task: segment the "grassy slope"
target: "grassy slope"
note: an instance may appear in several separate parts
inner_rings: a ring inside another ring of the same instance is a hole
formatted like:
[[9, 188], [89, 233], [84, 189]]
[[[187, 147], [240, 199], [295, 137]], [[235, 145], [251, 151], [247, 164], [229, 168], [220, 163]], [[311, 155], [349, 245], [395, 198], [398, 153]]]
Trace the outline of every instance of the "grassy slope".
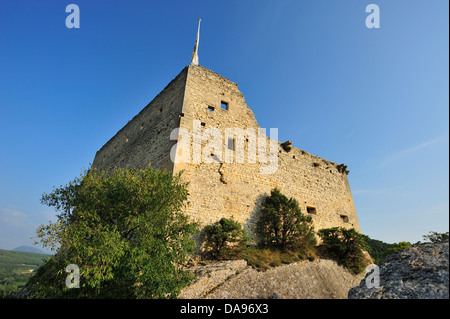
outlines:
[[9, 294], [9, 293], [17, 291], [19, 287], [24, 285], [38, 267], [44, 263], [44, 259], [48, 259], [50, 255], [17, 251], [1, 250], [0, 248], [0, 296]]

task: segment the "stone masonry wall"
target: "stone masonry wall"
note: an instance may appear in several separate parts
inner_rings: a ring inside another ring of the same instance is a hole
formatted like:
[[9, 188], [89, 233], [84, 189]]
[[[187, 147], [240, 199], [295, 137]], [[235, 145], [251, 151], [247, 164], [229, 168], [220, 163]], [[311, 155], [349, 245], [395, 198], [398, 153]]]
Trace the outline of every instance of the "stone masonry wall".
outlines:
[[179, 126], [180, 119], [185, 87], [187, 68], [185, 68], [179, 75], [168, 84], [164, 90], [160, 93], [138, 114], [130, 121], [96, 153], [93, 166], [99, 169], [111, 170], [115, 167], [132, 167], [145, 168], [150, 163], [153, 168], [158, 169], [165, 169], [169, 171], [173, 171], [173, 163], [170, 159], [170, 150], [175, 141], [170, 141], [169, 137], [173, 129]]
[[[214, 223], [222, 217], [233, 218], [243, 224], [251, 233], [263, 198], [269, 194], [272, 188], [277, 187], [287, 196], [297, 198], [303, 213], [311, 213], [316, 230], [323, 228], [337, 226], [352, 227], [360, 231], [359, 225], [346, 173], [335, 163], [321, 158], [294, 147], [287, 153], [276, 140], [275, 158], [279, 168], [272, 174], [261, 174], [261, 168], [270, 165], [260, 161], [262, 155], [270, 151], [270, 138], [263, 133], [262, 140], [266, 147], [266, 152], [256, 149], [256, 161], [252, 162], [248, 152], [252, 147], [252, 136], [246, 136], [242, 139], [235, 138], [235, 148], [244, 147], [244, 158], [237, 157], [235, 151], [228, 151], [228, 139], [225, 135], [225, 130], [238, 128], [259, 133], [260, 128], [251, 109], [247, 105], [243, 95], [236, 84], [212, 71], [200, 66], [187, 66], [175, 79], [98, 151], [92, 166], [102, 169], [110, 170], [116, 167], [132, 167], [145, 168], [150, 161], [154, 169], [165, 169], [176, 174], [183, 169], [183, 178], [189, 182], [189, 202], [185, 212], [203, 225]], [[224, 134], [220, 150], [208, 148], [210, 140], [204, 136], [200, 143], [195, 143], [195, 136], [199, 136], [213, 128]], [[195, 160], [195, 150], [199, 150], [212, 158], [217, 156], [222, 162], [211, 160], [212, 164]], [[171, 133], [179, 127], [178, 139], [170, 139]], [[233, 162], [225, 161], [225, 151], [232, 155]], [[170, 157], [171, 151], [175, 154], [175, 164]], [[221, 108], [222, 102], [226, 103], [226, 109]], [[182, 156], [187, 156], [188, 160], [181, 161]], [[181, 130], [187, 132], [188, 136], [182, 134]]]
[[[213, 223], [223, 217], [232, 217], [245, 225], [248, 230], [252, 232], [256, 216], [264, 196], [269, 195], [272, 188], [277, 187], [286, 195], [297, 199], [304, 213], [308, 213], [308, 207], [314, 222], [316, 230], [323, 228], [337, 226], [352, 227], [360, 231], [353, 200], [345, 171], [340, 172], [337, 164], [323, 159], [293, 147], [287, 153], [277, 141], [278, 168], [274, 174], [261, 174], [260, 168], [269, 164], [258, 163], [260, 152], [257, 152], [257, 163], [249, 163], [247, 154], [250, 141], [243, 140], [245, 157], [243, 163], [237, 163], [236, 157], [234, 163], [177, 163], [174, 168], [174, 173], [184, 169], [183, 177], [189, 181], [190, 203], [186, 212], [204, 225]], [[179, 126], [191, 132], [191, 159], [194, 152], [193, 138], [195, 129], [200, 129], [204, 133], [207, 128], [217, 128], [223, 133], [226, 128], [259, 129], [253, 113], [246, 104], [244, 97], [236, 84], [209, 70], [200, 66], [189, 66], [182, 112], [184, 115]], [[224, 133], [222, 155], [222, 161], [227, 147], [227, 139]], [[221, 109], [221, 102], [228, 102], [228, 110]], [[208, 139], [201, 141], [202, 151], [207, 145]], [[194, 119], [202, 123], [200, 127], [194, 125]], [[269, 152], [269, 138], [265, 137], [267, 141], [267, 152]], [[212, 154], [218, 153], [213, 149]]]

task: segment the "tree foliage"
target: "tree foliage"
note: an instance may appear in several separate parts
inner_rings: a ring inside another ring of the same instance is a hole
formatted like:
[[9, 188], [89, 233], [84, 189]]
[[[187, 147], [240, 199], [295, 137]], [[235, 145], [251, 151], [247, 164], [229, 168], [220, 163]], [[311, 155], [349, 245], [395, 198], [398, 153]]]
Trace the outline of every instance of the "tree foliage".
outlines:
[[279, 249], [288, 249], [295, 250], [300, 248], [309, 249], [315, 246], [316, 242], [314, 231], [312, 224], [312, 218], [301, 213], [301, 210], [295, 198], [289, 198], [282, 194], [279, 189], [275, 188], [271, 192], [270, 196], [267, 196], [262, 203], [261, 214], [256, 226], [258, 235], [260, 236], [260, 244], [264, 247], [271, 247]]
[[231, 219], [223, 218], [212, 225], [208, 225], [204, 227], [205, 245], [207, 250], [212, 256], [212, 257], [220, 259], [228, 256], [232, 253], [238, 253], [245, 245], [249, 238], [246, 233], [241, 224]]
[[411, 243], [405, 241], [401, 242], [392, 244], [390, 248], [386, 249], [381, 255], [380, 261], [386, 257], [387, 256], [395, 252], [406, 248], [411, 247]]
[[363, 237], [365, 241], [368, 251], [368, 252], [373, 259], [375, 264], [379, 264], [382, 258], [384, 252], [393, 247], [394, 247], [394, 244], [387, 243], [380, 240], [373, 239], [371, 238], [367, 235], [362, 234]]
[[349, 229], [341, 227], [335, 227], [318, 230], [318, 234], [322, 239], [325, 246], [334, 256], [334, 258], [351, 272], [357, 274], [362, 272], [367, 265], [363, 252], [363, 249], [367, 249], [363, 235], [359, 233], [353, 228]]
[[449, 239], [449, 232], [443, 233], [436, 232], [432, 231], [430, 231], [429, 234], [423, 235], [424, 240], [434, 243], [441, 242]]
[[[117, 169], [110, 174], [92, 169], [83, 173], [65, 186], [57, 187], [49, 194], [43, 194], [41, 202], [56, 209], [58, 213], [56, 222], [38, 227], [38, 237], [45, 246], [57, 251], [29, 282], [26, 287], [32, 297], [57, 298], [174, 298], [184, 286], [190, 282], [190, 276], [179, 267], [196, 246], [191, 236], [197, 231], [198, 225], [190, 222], [181, 210], [187, 197], [186, 184], [182, 183], [180, 177], [161, 171], [155, 171], [148, 166], [145, 170], [129, 169]], [[78, 265], [80, 272], [80, 289], [68, 289], [65, 284], [67, 274], [64, 269], [70, 264]]]

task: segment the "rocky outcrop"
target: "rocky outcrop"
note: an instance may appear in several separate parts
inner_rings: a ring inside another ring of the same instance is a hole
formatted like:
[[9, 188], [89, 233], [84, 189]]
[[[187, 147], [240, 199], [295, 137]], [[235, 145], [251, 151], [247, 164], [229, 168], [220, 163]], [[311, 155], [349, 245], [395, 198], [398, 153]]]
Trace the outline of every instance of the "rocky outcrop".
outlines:
[[199, 299], [203, 298], [212, 290], [223, 283], [230, 277], [247, 268], [247, 262], [244, 260], [237, 260], [233, 261], [229, 261], [217, 262], [205, 265], [197, 265], [193, 267], [189, 267], [187, 270], [193, 273], [197, 276], [196, 280], [189, 286], [182, 290], [179, 296], [182, 299]]
[[[349, 299], [449, 299], [449, 243], [447, 241], [440, 243], [432, 243], [413, 246], [394, 253], [382, 260], [379, 266], [379, 285], [375, 285], [373, 280], [374, 273], [370, 273], [361, 281], [360, 285], [351, 289], [348, 295]], [[369, 284], [365, 283], [367, 278]]]
[[248, 266], [245, 261], [230, 261], [204, 266], [197, 266], [192, 270], [200, 276], [193, 284], [182, 291], [180, 298], [228, 299], [256, 299], [260, 298], [295, 299], [342, 299], [347, 298], [347, 294], [350, 288], [356, 286], [364, 276], [364, 274], [357, 276], [351, 274], [332, 260], [318, 259], [312, 262], [306, 261], [294, 263], [273, 268], [264, 272], [260, 272], [253, 268]]

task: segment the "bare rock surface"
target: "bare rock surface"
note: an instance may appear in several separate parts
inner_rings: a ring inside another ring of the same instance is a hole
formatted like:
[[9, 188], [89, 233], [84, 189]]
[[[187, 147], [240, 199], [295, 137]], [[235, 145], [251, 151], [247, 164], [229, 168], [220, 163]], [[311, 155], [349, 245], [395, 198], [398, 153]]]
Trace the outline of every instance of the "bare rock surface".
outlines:
[[365, 275], [363, 274], [356, 276], [350, 273], [332, 260], [318, 259], [314, 261], [304, 261], [281, 266], [262, 272], [248, 266], [245, 261], [229, 261], [212, 265], [200, 267], [195, 270], [199, 275], [198, 280], [184, 290], [179, 298], [231, 299], [256, 299], [261, 298], [266, 299], [270, 298], [285, 299], [346, 299], [349, 289], [357, 285]]
[[[449, 241], [439, 243], [428, 243], [410, 247], [389, 255], [380, 262], [379, 269], [379, 287], [367, 287], [365, 278], [358, 286], [351, 289], [348, 295], [349, 299], [449, 299]], [[370, 272], [367, 276], [371, 276]]]
[[205, 265], [199, 265], [191, 267], [187, 270], [197, 275], [197, 279], [189, 286], [182, 290], [179, 296], [182, 299], [198, 299], [203, 298], [212, 290], [227, 280], [231, 276], [247, 268], [248, 268], [246, 260], [231, 260], [229, 261], [217, 262]]

